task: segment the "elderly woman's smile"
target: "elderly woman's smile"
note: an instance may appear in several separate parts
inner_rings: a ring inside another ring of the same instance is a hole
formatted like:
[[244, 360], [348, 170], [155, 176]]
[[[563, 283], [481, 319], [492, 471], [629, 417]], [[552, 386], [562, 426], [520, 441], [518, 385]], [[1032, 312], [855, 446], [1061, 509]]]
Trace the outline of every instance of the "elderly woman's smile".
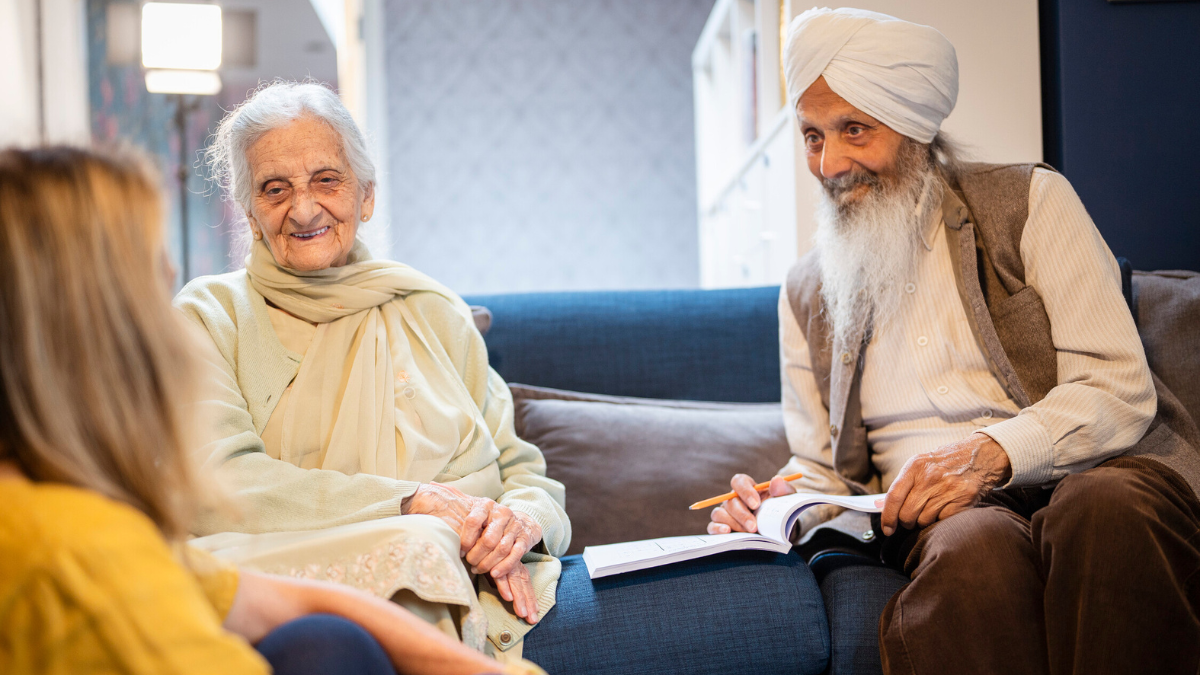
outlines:
[[347, 160], [339, 134], [326, 123], [312, 116], [304, 116], [264, 134], [247, 149], [246, 157], [254, 183], [248, 218], [256, 238], [261, 237], [278, 264], [294, 270], [311, 271], [344, 265], [354, 244], [358, 223], [370, 218], [374, 202], [373, 187], [362, 185]]

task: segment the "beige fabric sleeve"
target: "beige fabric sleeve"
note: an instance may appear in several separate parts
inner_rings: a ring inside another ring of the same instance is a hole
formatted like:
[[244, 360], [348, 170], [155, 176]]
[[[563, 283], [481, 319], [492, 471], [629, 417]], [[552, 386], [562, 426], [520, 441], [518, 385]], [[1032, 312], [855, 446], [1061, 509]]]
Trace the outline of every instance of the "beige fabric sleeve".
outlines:
[[[514, 422], [514, 406], [510, 390], [500, 375], [490, 368], [484, 339], [472, 322], [457, 313], [451, 305], [439, 296], [431, 293], [418, 293], [408, 297], [409, 306], [438, 331], [441, 343], [463, 379], [473, 400], [481, 411], [498, 454], [497, 460], [503, 492], [497, 502], [528, 515], [541, 525], [546, 553], [556, 557], [564, 555], [570, 543], [571, 527], [565, 509], [565, 488], [561, 483], [546, 476], [546, 464], [540, 449], [516, 436]], [[452, 462], [448, 472], [459, 462]], [[490, 465], [480, 471], [490, 470]]]
[[267, 455], [237, 381], [233, 366], [220, 352], [210, 334], [202, 329], [195, 340], [201, 352], [200, 394], [198, 408], [199, 459], [215, 476], [233, 502], [232, 508], [208, 508], [198, 518], [194, 533], [201, 536], [228, 531], [255, 533], [318, 529], [400, 515], [401, 500], [414, 493], [419, 483], [364, 474], [346, 475], [336, 471], [300, 468]]
[[1155, 415], [1157, 403], [1152, 378], [1135, 324], [1122, 295], [1119, 266], [1067, 179], [1058, 173], [1037, 169], [1032, 177], [1029, 201], [1029, 214], [1021, 244], [1026, 281], [1041, 297], [1051, 324], [1052, 340], [1057, 352], [1058, 384], [1041, 401], [1022, 410], [1019, 415], [982, 430], [1001, 444], [1011, 460], [1013, 474], [1009, 486], [1031, 486], [1044, 484], [1092, 467], [1134, 445], [1142, 436]]
[[[803, 471], [804, 477], [790, 483], [799, 491], [832, 494], [850, 494], [849, 489], [833, 468], [832, 446], [829, 434], [829, 414], [823, 404], [811, 364], [809, 349], [804, 333], [795, 317], [787, 296], [786, 287], [782, 287], [778, 308], [779, 318], [782, 409], [787, 439], [792, 456], [788, 463], [780, 470], [779, 475], [788, 475]], [[800, 519], [801, 534], [837, 515], [843, 510], [838, 507], [823, 505], [804, 510]]]

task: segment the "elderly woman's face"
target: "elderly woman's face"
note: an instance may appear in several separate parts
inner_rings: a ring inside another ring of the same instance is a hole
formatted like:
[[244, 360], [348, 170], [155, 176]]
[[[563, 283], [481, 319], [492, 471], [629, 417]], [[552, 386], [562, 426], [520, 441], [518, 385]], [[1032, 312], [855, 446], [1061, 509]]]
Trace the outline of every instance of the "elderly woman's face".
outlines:
[[372, 186], [362, 186], [349, 165], [339, 135], [325, 123], [312, 117], [302, 117], [261, 136], [246, 152], [254, 184], [248, 218], [255, 235], [261, 235], [277, 263], [292, 270], [311, 271], [345, 265], [354, 242], [358, 223], [369, 218], [373, 210], [374, 194]]

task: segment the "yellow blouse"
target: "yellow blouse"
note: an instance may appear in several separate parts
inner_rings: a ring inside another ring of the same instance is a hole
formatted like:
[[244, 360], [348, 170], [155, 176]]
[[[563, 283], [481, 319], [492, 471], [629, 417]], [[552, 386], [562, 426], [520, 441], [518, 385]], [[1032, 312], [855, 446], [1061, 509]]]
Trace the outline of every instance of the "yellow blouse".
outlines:
[[151, 520], [131, 507], [78, 488], [4, 477], [0, 483], [0, 673], [91, 674], [266, 674], [270, 666], [243, 640], [220, 626], [232, 605], [238, 585], [238, 572], [191, 548], [183, 552], [184, 564], [176, 557]]

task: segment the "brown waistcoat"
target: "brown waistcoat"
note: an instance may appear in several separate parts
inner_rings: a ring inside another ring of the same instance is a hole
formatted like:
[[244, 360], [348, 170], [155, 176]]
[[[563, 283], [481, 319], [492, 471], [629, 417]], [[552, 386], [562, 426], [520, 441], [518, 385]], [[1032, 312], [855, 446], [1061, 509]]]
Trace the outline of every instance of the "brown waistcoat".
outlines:
[[[1033, 170], [1045, 164], [967, 164], [956, 187], [945, 194], [942, 207], [952, 265], [968, 321], [993, 374], [1016, 403], [1023, 409], [1041, 400], [1057, 383], [1057, 354], [1051, 338], [1051, 325], [1040, 296], [1033, 287], [1026, 285], [1020, 244], [1028, 212], [1028, 199]], [[792, 268], [785, 283], [789, 303], [809, 346], [812, 366], [825, 407], [829, 411], [834, 468], [856, 493], [865, 493], [875, 470], [871, 464], [859, 393], [865, 361], [865, 335], [831, 336], [821, 301], [819, 251], [813, 249]], [[1200, 433], [1181, 403], [1153, 376], [1158, 399], [1158, 413], [1142, 439], [1126, 455], [1148, 455], [1177, 470], [1200, 495]]]

